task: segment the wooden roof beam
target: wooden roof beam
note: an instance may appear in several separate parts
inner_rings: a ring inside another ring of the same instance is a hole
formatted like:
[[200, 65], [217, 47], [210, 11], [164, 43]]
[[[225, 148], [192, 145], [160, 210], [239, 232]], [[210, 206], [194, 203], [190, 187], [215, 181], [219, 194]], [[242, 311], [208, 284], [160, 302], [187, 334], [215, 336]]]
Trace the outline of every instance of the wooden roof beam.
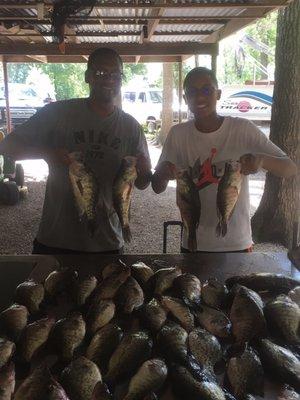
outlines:
[[[136, 44], [110, 43], [109, 46], [117, 51], [120, 55], [129, 56], [135, 56], [139, 55], [144, 56], [153, 56], [157, 55], [174, 56], [190, 54], [217, 54], [218, 50], [217, 44], [213, 43], [184, 42], [178, 43], [151, 43]], [[15, 44], [0, 44], [0, 54], [7, 55], [43, 55], [50, 56], [61, 55], [57, 45], [58, 44], [43, 44], [37, 43], [33, 44], [21, 43]], [[94, 50], [99, 47], [99, 43], [89, 43], [75, 44], [71, 43], [66, 45], [66, 50], [65, 55], [76, 56], [88, 55]]]
[[[136, 9], [157, 9], [161, 8], [182, 9], [216, 8], [271, 8], [278, 5], [278, 4], [284, 6], [288, 3], [288, 0], [279, 1], [273, 0], [262, 1], [255, 3], [253, 0], [251, 3], [247, 2], [233, 2], [235, 1], [220, 3], [220, 2], [186, 3], [174, 3], [173, 1], [165, 0], [163, 1], [157, 1], [156, 3], [152, 4], [137, 1], [131, 4], [123, 2], [118, 2], [108, 1], [95, 6], [94, 9], [111, 9], [130, 8], [134, 7]], [[17, 3], [14, 1], [9, 2], [0, 2], [0, 8], [11, 9], [37, 9], [39, 2], [25, 3]], [[44, 6], [53, 7], [53, 2], [44, 1]], [[91, 8], [88, 6], [84, 6], [81, 8]]]
[[[79, 43], [78, 39], [75, 42], [74, 38], [85, 37], [106, 37], [129, 36], [137, 36], [142, 35], [142, 31], [116, 31], [94, 32], [86, 31], [77, 33], [69, 29], [64, 35], [69, 38], [73, 38], [72, 43]], [[194, 30], [192, 31], [159, 31], [152, 34], [152, 36], [167, 36], [190, 35], [202, 35], [204, 36], [212, 34], [215, 31], [209, 30], [200, 30], [198, 31]], [[5, 31], [2, 33], [0, 33], [0, 37], [8, 37], [12, 38], [17, 37], [17, 38], [26, 37], [52, 37], [53, 34], [50, 32], [30, 33], [23, 33], [21, 30], [21, 33], [12, 33], [9, 31]], [[145, 43], [150, 41], [148, 39]]]

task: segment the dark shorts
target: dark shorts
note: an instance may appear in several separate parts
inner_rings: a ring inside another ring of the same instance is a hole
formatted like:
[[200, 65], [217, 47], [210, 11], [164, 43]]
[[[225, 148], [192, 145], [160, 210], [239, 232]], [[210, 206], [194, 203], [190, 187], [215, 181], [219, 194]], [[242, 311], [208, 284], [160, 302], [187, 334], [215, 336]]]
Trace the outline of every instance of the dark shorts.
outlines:
[[[247, 253], [252, 252], [252, 247], [249, 247], [251, 248], [241, 250], [233, 251], [223, 252], [219, 252], [222, 253]], [[192, 253], [192, 252], [185, 248], [181, 247], [181, 253]], [[213, 253], [220, 253], [218, 252], [199, 251], [195, 252], [198, 253], [206, 254]]]
[[74, 254], [78, 255], [99, 254], [123, 254], [124, 250], [124, 248], [123, 247], [119, 249], [115, 250], [99, 252], [88, 252], [78, 251], [61, 248], [59, 248], [47, 246], [41, 243], [36, 239], [34, 239], [33, 243], [33, 247], [32, 254], [45, 254], [49, 255], [54, 254]]

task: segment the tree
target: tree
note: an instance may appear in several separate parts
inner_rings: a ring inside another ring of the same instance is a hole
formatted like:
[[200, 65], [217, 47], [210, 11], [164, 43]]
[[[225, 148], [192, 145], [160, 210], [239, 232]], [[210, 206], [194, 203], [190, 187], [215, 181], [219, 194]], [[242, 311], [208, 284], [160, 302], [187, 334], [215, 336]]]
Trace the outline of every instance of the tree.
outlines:
[[86, 68], [85, 64], [74, 63], [62, 64], [48, 63], [50, 64], [39, 64], [39, 68], [45, 73], [49, 76], [54, 85], [55, 89], [56, 95], [57, 100], [61, 100], [79, 97], [86, 97], [88, 94], [88, 86], [84, 80], [84, 75]]
[[173, 111], [172, 107], [173, 99], [173, 75], [172, 73], [173, 67], [172, 63], [165, 62], [167, 63], [163, 63], [163, 91], [162, 114], [162, 121], [161, 130], [159, 136], [159, 141], [163, 144], [169, 131], [173, 123]]
[[[247, 53], [266, 67], [269, 64], [274, 64], [274, 58], [276, 38], [276, 29], [277, 11], [276, 10], [242, 30], [241, 33], [246, 34], [258, 41], [265, 44], [269, 47], [270, 51], [269, 56], [247, 45], [244, 46]], [[241, 76], [238, 76], [235, 64], [236, 53], [235, 55], [236, 46], [236, 42], [230, 37], [221, 42], [221, 46], [220, 48], [224, 61], [224, 67], [219, 69], [219, 81], [226, 84], [243, 83], [246, 81], [253, 79], [253, 65], [250, 61], [246, 59]], [[259, 79], [264, 79], [265, 77], [263, 73], [258, 70], [256, 77]]]
[[8, 78], [9, 82], [16, 83], [25, 83], [28, 75], [30, 71], [34, 64], [32, 63], [8, 63], [7, 66], [8, 74]]
[[[300, 43], [300, 0], [296, 0], [287, 7], [281, 10], [278, 17], [275, 63], [275, 81], [271, 122], [270, 139], [281, 148], [299, 165], [300, 159]], [[264, 193], [260, 205], [252, 219], [254, 238], [260, 242], [277, 242], [289, 247], [291, 247], [294, 221], [299, 221], [300, 210], [299, 197], [299, 176], [288, 179], [281, 179], [267, 174]]]
[[124, 82], [125, 84], [129, 81], [135, 76], [133, 75], [146, 75], [147, 73], [147, 69], [146, 64], [142, 63], [134, 64], [130, 64], [126, 63], [123, 67], [124, 77]]

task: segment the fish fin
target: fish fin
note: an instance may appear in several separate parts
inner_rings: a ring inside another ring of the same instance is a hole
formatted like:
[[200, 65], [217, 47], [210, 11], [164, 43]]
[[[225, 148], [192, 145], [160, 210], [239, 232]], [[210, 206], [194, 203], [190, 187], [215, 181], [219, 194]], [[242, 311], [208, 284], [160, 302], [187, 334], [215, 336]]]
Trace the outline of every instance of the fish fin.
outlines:
[[222, 220], [220, 220], [217, 225], [216, 230], [216, 234], [219, 238], [221, 236], [224, 237], [227, 233], [227, 225], [226, 221]]
[[127, 244], [128, 243], [131, 241], [132, 236], [131, 231], [129, 226], [124, 226], [126, 227], [122, 227], [122, 231], [124, 240]]

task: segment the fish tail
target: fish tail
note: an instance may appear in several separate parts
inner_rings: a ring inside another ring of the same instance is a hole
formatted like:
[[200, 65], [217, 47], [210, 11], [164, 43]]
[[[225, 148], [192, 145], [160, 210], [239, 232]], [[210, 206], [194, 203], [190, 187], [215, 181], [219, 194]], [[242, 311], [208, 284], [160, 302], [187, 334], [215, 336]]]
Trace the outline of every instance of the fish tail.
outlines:
[[216, 234], [219, 238], [221, 236], [224, 237], [227, 233], [227, 225], [226, 221], [222, 219], [222, 220], [219, 221], [216, 228]]
[[131, 231], [129, 225], [127, 226], [122, 227], [122, 231], [124, 240], [127, 244], [128, 243], [131, 241], [132, 236]]
[[195, 252], [197, 249], [197, 244], [196, 231], [193, 230], [193, 231], [189, 233], [188, 238], [188, 248], [191, 252]]

